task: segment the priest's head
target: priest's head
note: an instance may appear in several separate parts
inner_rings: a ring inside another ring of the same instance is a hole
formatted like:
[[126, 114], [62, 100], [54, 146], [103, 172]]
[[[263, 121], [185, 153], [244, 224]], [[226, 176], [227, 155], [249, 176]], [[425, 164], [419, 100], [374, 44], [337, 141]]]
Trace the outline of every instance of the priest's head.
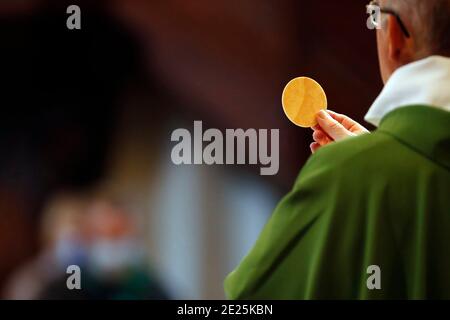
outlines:
[[450, 56], [450, 0], [378, 0], [371, 3], [380, 7], [380, 27], [377, 31], [377, 40], [378, 52], [381, 74], [382, 78], [385, 83], [396, 69], [411, 62], [433, 55], [437, 55]]

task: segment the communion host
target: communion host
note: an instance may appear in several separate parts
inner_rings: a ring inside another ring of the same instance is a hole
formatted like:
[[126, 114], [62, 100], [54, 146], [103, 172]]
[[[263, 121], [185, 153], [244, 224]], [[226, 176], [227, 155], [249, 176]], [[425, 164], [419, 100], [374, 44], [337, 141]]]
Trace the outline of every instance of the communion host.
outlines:
[[229, 299], [450, 299], [450, 0], [382, 0], [370, 4], [379, 8], [380, 18], [376, 32], [380, 70], [385, 87], [364, 118], [378, 128], [371, 133], [345, 115], [322, 111], [317, 115], [319, 125], [313, 128], [312, 156], [301, 171], [292, 189], [278, 205], [253, 248], [238, 266], [225, 280], [225, 291]]

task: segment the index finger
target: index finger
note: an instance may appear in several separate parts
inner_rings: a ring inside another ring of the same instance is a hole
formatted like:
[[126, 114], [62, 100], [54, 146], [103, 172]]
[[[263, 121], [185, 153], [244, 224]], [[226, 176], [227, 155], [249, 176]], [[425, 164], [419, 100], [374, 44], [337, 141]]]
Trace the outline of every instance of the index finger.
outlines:
[[354, 126], [358, 126], [359, 125], [358, 123], [347, 116], [335, 112], [330, 110], [326, 110], [326, 112], [330, 114], [330, 116], [342, 124], [345, 128], [350, 129]]

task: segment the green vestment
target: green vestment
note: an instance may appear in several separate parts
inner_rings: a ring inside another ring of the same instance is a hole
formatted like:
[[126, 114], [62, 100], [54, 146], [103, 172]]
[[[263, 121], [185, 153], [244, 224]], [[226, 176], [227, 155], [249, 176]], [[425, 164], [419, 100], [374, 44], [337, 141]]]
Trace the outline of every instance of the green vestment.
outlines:
[[[301, 171], [290, 193], [286, 195], [278, 205], [253, 248], [236, 269], [225, 279], [225, 290], [228, 298], [235, 299], [410, 299], [441, 298], [450, 299], [450, 112], [428, 106], [407, 106], [395, 110], [384, 117], [376, 132], [345, 140], [322, 148], [312, 156]], [[366, 282], [373, 273], [366, 269], [372, 265], [379, 266], [381, 289], [369, 289]]]

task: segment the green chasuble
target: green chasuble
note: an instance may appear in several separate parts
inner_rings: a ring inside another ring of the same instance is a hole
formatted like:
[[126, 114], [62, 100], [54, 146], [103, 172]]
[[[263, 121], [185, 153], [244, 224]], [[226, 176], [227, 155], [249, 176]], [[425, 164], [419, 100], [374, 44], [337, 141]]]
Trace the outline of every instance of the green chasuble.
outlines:
[[[300, 173], [291, 192], [282, 199], [253, 248], [236, 269], [225, 279], [225, 290], [229, 299], [401, 299], [450, 298], [450, 112], [428, 106], [407, 106], [395, 110], [384, 117], [379, 127], [374, 133], [348, 139], [322, 148], [310, 158]], [[379, 281], [380, 289], [373, 288], [374, 281], [373, 274]], [[378, 266], [380, 272], [375, 272], [368, 266]]]

